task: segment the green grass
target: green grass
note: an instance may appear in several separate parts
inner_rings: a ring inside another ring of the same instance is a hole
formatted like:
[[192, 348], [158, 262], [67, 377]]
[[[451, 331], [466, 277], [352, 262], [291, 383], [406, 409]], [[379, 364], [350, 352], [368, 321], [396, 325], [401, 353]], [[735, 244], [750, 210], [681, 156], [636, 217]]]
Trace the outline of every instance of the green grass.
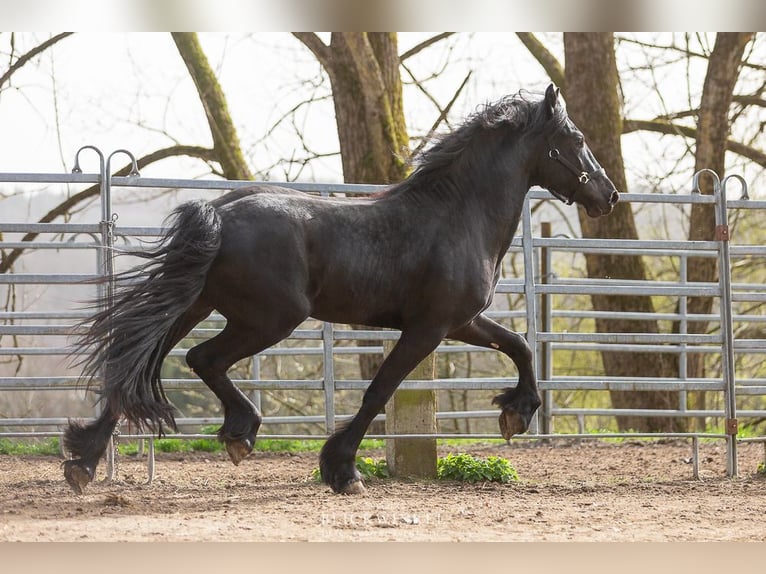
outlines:
[[0, 439], [0, 455], [55, 455], [60, 454], [59, 439], [55, 437], [43, 439], [18, 439], [14, 440], [8, 439]]
[[377, 460], [377, 461], [370, 457], [358, 457], [356, 460], [356, 465], [359, 470], [362, 477], [366, 479], [375, 478], [389, 478], [390, 474], [388, 469], [386, 460]]
[[[156, 452], [171, 453], [204, 452], [221, 452], [225, 450], [224, 446], [210, 430], [206, 428], [201, 434], [211, 434], [210, 438], [178, 439], [155, 439], [154, 444]], [[0, 439], [0, 454], [11, 455], [56, 455], [60, 453], [59, 438], [53, 437], [45, 439]], [[318, 452], [324, 443], [324, 439], [311, 440], [265, 439], [256, 439], [254, 450], [260, 452]], [[118, 438], [117, 443], [120, 454], [127, 455], [134, 455], [138, 453], [139, 444], [138, 440], [126, 440]], [[385, 448], [385, 441], [379, 440], [365, 439], [359, 447], [363, 450], [372, 450]]]
[[[198, 452], [224, 452], [225, 446], [218, 440], [216, 435], [219, 427], [211, 424], [200, 429], [200, 434], [212, 435], [208, 438], [182, 439], [155, 439], [155, 448], [156, 452], [175, 453]], [[318, 452], [324, 444], [324, 437], [312, 440], [278, 439], [262, 438], [258, 437], [254, 446], [254, 452]], [[122, 454], [130, 455], [138, 453], [138, 443], [134, 441], [120, 443], [119, 449]], [[384, 448], [385, 444], [384, 440], [376, 440], [364, 439], [359, 449], [369, 449]]]
[[437, 445], [441, 446], [465, 448], [467, 446], [490, 446], [494, 445], [499, 446], [503, 446], [507, 444], [506, 440], [502, 438], [494, 439], [464, 439], [437, 439]]
[[[755, 425], [751, 425], [741, 424], [738, 429], [737, 438], [756, 438], [763, 437], [766, 432], [766, 428], [760, 424]], [[718, 432], [721, 431], [718, 429], [714, 429]]]

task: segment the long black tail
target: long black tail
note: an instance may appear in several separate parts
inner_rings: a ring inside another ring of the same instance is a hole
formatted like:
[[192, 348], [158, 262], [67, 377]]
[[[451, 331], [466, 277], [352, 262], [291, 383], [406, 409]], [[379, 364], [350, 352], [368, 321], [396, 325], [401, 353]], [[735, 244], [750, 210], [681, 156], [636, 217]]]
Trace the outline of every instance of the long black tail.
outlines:
[[103, 373], [104, 379], [100, 397], [115, 418], [123, 415], [140, 429], [146, 426], [162, 434], [162, 422], [175, 429], [174, 408], [165, 396], [160, 377], [162, 363], [175, 341], [183, 315], [199, 297], [205, 284], [206, 276], [219, 249], [221, 240], [221, 220], [215, 208], [205, 201], [194, 201], [179, 206], [168, 219], [168, 227], [157, 249], [137, 254], [150, 260], [119, 276], [112, 304], [85, 322], [91, 325], [76, 347], [87, 351], [83, 361], [83, 376], [91, 380]]

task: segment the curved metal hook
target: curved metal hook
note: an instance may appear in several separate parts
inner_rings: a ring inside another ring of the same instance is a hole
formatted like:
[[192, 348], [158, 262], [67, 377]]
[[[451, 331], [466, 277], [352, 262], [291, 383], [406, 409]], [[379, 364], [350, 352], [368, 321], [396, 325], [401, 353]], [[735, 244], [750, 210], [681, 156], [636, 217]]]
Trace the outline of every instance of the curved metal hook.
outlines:
[[693, 177], [693, 184], [691, 194], [700, 194], [699, 183], [700, 176], [706, 174], [712, 178], [714, 186], [714, 193], [716, 193], [720, 188], [721, 183], [718, 174], [714, 171], [710, 169], [705, 168], [695, 173]]
[[96, 147], [92, 145], [84, 145], [76, 152], [75, 157], [74, 167], [72, 169], [72, 173], [82, 174], [79, 162], [79, 157], [80, 153], [84, 150], [93, 150], [98, 154], [100, 162], [100, 173], [103, 173], [104, 169], [104, 156], [102, 152]]
[[743, 177], [737, 174], [732, 174], [725, 177], [721, 183], [721, 185], [724, 195], [726, 194], [726, 188], [728, 181], [732, 178], [736, 179], [740, 184], [742, 192], [740, 198], [742, 200], [750, 200], [749, 196], [747, 183]]
[[110, 166], [112, 157], [116, 155], [121, 153], [126, 155], [130, 158], [131, 162], [131, 169], [127, 177], [139, 177], [140, 175], [135, 156], [129, 151], [124, 149], [118, 149], [111, 153], [108, 157], [106, 167], [107, 173], [111, 178], [111, 168]]

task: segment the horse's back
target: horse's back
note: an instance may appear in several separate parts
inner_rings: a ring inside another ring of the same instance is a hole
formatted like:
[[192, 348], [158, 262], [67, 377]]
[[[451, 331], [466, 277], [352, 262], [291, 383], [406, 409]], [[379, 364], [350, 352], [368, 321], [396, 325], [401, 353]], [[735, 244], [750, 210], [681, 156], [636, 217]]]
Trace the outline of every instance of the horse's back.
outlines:
[[298, 305], [314, 317], [335, 322], [398, 327], [415, 317], [431, 314], [463, 315], [455, 309], [455, 297], [460, 305], [471, 309], [483, 307], [487, 297], [484, 284], [477, 290], [471, 287], [481, 281], [485, 271], [478, 260], [456, 261], [465, 250], [447, 238], [440, 218], [416, 212], [392, 199], [366, 199], [322, 198], [283, 188], [264, 186], [233, 191], [219, 200], [217, 208], [222, 221], [222, 246], [209, 282], [220, 293], [236, 290], [251, 300], [282, 309]]

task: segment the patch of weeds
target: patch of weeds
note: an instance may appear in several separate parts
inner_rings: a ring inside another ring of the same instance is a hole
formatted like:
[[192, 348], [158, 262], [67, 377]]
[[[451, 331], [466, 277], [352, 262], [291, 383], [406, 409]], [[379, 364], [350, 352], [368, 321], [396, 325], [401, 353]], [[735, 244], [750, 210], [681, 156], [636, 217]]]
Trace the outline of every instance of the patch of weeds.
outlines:
[[356, 464], [357, 468], [364, 479], [377, 478], [389, 478], [390, 474], [388, 469], [386, 460], [382, 459], [378, 460], [377, 461], [370, 457], [358, 457], [356, 460]]
[[468, 454], [450, 454], [437, 460], [437, 478], [444, 480], [454, 480], [472, 483], [477, 482], [493, 482], [508, 483], [518, 481], [518, 472], [513, 468], [508, 460], [497, 456], [489, 456], [484, 459], [480, 459]]
[[756, 472], [761, 475], [766, 476], [766, 463], [762, 462], [760, 462], [757, 467]]
[[[497, 482], [505, 484], [519, 480], [517, 471], [513, 468], [508, 460], [498, 456], [491, 456], [481, 459], [468, 454], [450, 454], [437, 460], [437, 478], [443, 480], [452, 480], [472, 483], [479, 482]], [[370, 457], [357, 457], [356, 465], [363, 479], [368, 480], [372, 478], [380, 479], [390, 478], [390, 473], [385, 460], [375, 460]], [[316, 482], [321, 482], [321, 474], [319, 468], [315, 468], [312, 472], [311, 478]]]

